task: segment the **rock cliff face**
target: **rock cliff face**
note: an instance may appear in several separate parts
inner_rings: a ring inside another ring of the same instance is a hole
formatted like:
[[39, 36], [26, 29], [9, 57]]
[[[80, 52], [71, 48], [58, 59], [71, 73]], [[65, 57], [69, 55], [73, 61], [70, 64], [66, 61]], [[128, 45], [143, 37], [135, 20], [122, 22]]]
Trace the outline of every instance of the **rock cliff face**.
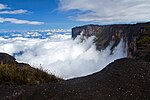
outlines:
[[97, 37], [96, 38], [95, 41], [94, 41], [96, 45], [98, 50], [100, 50], [106, 48], [109, 44], [111, 40], [113, 43], [111, 50], [113, 50], [115, 46], [117, 46], [121, 39], [123, 39], [127, 47], [126, 46], [127, 52], [127, 57], [132, 58], [141, 59], [141, 58], [146, 61], [150, 61], [150, 22], [148, 22], [146, 23], [129, 24], [125, 24], [107, 25], [88, 25], [76, 27], [75, 26], [72, 30], [72, 38], [75, 39], [76, 37], [82, 33], [83, 36], [88, 38], [88, 37], [93, 35]]

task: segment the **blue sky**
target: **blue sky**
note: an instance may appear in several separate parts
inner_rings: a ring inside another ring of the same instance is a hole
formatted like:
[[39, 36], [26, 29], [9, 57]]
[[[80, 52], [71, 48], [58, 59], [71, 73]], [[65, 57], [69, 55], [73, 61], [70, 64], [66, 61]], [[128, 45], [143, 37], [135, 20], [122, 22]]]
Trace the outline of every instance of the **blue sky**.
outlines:
[[139, 22], [150, 21], [150, 1], [148, 0], [95, 0], [0, 0], [0, 30], [34, 30], [55, 29], [68, 29], [73, 27], [76, 26], [87, 24], [105, 24], [124, 23], [134, 23]]
[[0, 17], [5, 18], [13, 18], [22, 20], [35, 21], [42, 22], [45, 24], [37, 25], [19, 24], [9, 23], [11, 22], [6, 22], [0, 23], [0, 30], [32, 30], [49, 29], [68, 29], [74, 27], [74, 26], [83, 24], [86, 22], [79, 22], [73, 21], [68, 19], [68, 12], [59, 11], [58, 9], [59, 1], [57, 0], [0, 0], [0, 4], [3, 4], [8, 6], [9, 8], [1, 10], [2, 11], [6, 10], [10, 11], [22, 9], [23, 10], [27, 10], [27, 13], [21, 14], [0, 14]]

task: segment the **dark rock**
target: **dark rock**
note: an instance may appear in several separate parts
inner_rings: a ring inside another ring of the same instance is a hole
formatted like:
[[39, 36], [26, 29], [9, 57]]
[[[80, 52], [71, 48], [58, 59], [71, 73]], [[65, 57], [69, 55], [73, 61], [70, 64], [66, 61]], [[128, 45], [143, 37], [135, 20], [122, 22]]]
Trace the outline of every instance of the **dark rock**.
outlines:
[[[96, 45], [98, 50], [104, 49], [109, 45], [110, 41], [113, 41], [114, 43], [111, 48], [112, 52], [115, 47], [116, 46], [117, 46], [121, 39], [123, 39], [125, 44], [127, 44], [127, 47], [125, 47], [127, 50], [127, 56], [130, 58], [137, 58], [135, 59], [142, 58], [146, 61], [150, 61], [149, 58], [150, 58], [149, 51], [148, 51], [150, 47], [150, 41], [149, 44], [145, 45], [146, 44], [140, 45], [138, 45], [137, 42], [142, 39], [146, 37], [150, 37], [150, 22], [147, 23], [143, 23], [131, 24], [127, 24], [109, 25], [88, 25], [76, 27], [72, 29], [72, 37], [74, 40], [77, 36], [78, 34], [79, 36], [81, 32], [83, 36], [88, 37], [92, 35], [96, 36], [96, 38], [94, 42]], [[139, 50], [139, 48], [142, 48], [142, 50]]]
[[[0, 92], [0, 99], [1, 99], [7, 96], [12, 98], [10, 99], [25, 100], [149, 100], [150, 98], [150, 63], [138, 60], [131, 59], [127, 58], [123, 59], [117, 60], [110, 64], [105, 68], [99, 72], [93, 74], [85, 77], [77, 78], [56, 83], [52, 83], [39, 85], [29, 86], [10, 86], [4, 87], [6, 86], [0, 86], [0, 91], [3, 91], [2, 95]], [[13, 91], [15, 91], [19, 94], [13, 97]]]
[[2, 64], [6, 64], [15, 66], [20, 67], [32, 67], [28, 64], [24, 63], [18, 63], [14, 57], [6, 53], [0, 53], [0, 63]]
[[0, 62], [4, 64], [9, 64], [7, 63], [12, 64], [16, 64], [17, 63], [15, 58], [12, 56], [8, 54], [4, 53], [0, 53]]
[[14, 57], [6, 53], [0, 53], [0, 62], [3, 64], [13, 65], [19, 67], [32, 67], [28, 64], [24, 63], [18, 63]]
[[24, 63], [18, 63], [17, 66], [20, 67], [32, 67], [28, 64]]

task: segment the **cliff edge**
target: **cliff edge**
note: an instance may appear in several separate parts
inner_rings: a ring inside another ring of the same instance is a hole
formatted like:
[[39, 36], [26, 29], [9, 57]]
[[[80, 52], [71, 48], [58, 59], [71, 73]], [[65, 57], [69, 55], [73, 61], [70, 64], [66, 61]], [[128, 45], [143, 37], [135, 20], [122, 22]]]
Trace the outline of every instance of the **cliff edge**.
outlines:
[[88, 37], [93, 35], [96, 36], [94, 43], [96, 44], [98, 50], [104, 49], [109, 45], [110, 41], [113, 41], [114, 43], [111, 48], [112, 51], [116, 45], [117, 46], [121, 39], [123, 39], [125, 44], [126, 44], [127, 57], [129, 58], [142, 59], [145, 61], [150, 61], [150, 22], [148, 22], [146, 23], [129, 24], [125, 24], [107, 25], [88, 25], [76, 27], [72, 28], [72, 38], [74, 39], [79, 35], [82, 33], [83, 36], [88, 38]]

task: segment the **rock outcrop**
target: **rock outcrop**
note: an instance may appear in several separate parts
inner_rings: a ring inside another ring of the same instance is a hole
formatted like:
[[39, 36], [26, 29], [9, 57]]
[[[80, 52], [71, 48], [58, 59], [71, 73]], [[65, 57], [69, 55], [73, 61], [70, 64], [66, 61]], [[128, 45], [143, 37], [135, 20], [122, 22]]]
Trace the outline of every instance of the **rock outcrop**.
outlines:
[[6, 64], [20, 67], [32, 67], [28, 64], [24, 63], [18, 63], [14, 57], [6, 53], [0, 53], [0, 63], [2, 64]]
[[105, 48], [109, 45], [110, 41], [113, 41], [114, 43], [111, 48], [111, 50], [113, 50], [115, 46], [119, 44], [120, 39], [123, 39], [127, 47], [126, 46], [127, 52], [127, 56], [130, 58], [134, 58], [138, 59], [141, 58], [146, 61], [150, 61], [150, 43], [150, 39], [147, 39], [147, 42], [142, 44], [139, 44], [139, 41], [143, 41], [141, 40], [146, 38], [144, 37], [150, 37], [150, 22], [145, 23], [129, 24], [104, 25], [88, 25], [76, 27], [72, 29], [72, 38], [75, 39], [79, 34], [80, 36], [81, 32], [84, 37], [88, 37], [92, 35], [95, 35], [96, 37], [95, 41], [94, 41], [96, 45], [98, 50], [104, 49]]
[[8, 64], [8, 63], [13, 65], [17, 64], [16, 59], [10, 55], [9, 55], [5, 53], [0, 53], [0, 63], [7, 64]]

